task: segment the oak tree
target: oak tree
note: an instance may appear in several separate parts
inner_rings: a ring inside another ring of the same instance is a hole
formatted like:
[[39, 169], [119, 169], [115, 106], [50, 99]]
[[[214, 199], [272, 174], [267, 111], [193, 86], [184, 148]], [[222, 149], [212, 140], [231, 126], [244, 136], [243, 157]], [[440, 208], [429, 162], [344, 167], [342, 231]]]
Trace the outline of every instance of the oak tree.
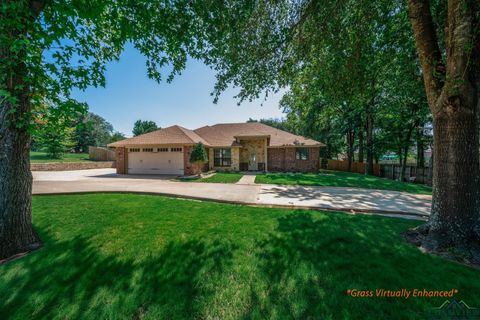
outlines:
[[434, 143], [433, 148], [433, 201], [431, 215], [428, 224], [418, 230], [421, 236], [420, 244], [429, 249], [443, 252], [453, 247], [466, 259], [480, 263], [480, 182], [479, 137], [480, 81], [480, 3], [476, 0], [450, 0], [446, 1], [408, 0], [408, 9], [422, 70], [427, 99], [433, 118]]
[[185, 66], [188, 48], [195, 45], [190, 6], [190, 1], [167, 2], [151, 0], [0, 0], [0, 244], [0, 259], [39, 247], [40, 240], [33, 229], [31, 221], [31, 206], [32, 176], [30, 171], [29, 154], [32, 130], [34, 126], [33, 115], [38, 107], [48, 101], [58, 105], [69, 99], [72, 88], [84, 89], [90, 86], [104, 85], [105, 63], [118, 59], [126, 43], [130, 43], [145, 56], [148, 75], [160, 82], [162, 67], [169, 65], [171, 70], [168, 81]]

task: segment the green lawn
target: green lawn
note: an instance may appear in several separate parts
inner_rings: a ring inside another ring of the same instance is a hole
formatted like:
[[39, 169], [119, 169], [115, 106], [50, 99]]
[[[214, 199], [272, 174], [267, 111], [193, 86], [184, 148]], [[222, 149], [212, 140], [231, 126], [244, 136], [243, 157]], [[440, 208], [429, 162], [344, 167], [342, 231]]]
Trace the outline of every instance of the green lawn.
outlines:
[[322, 170], [318, 174], [308, 173], [304, 174], [300, 173], [295, 174], [289, 173], [276, 173], [257, 175], [255, 183], [271, 184], [300, 185], [330, 186], [339, 187], [350, 187], [374, 189], [401, 191], [422, 194], [431, 194], [431, 187], [421, 184], [405, 183], [393, 180], [354, 173], [337, 171]]
[[33, 150], [30, 154], [30, 159], [31, 163], [39, 163], [60, 162], [81, 162], [90, 161], [89, 158], [89, 154], [87, 153], [80, 153], [76, 154], [72, 153], [65, 153], [62, 159], [55, 159], [49, 158], [45, 152], [33, 152]]
[[234, 183], [238, 182], [243, 175], [244, 174], [238, 173], [217, 172], [216, 174], [207, 178], [183, 178], [177, 179], [177, 180], [185, 182], [199, 182], [218, 183]]
[[404, 242], [400, 233], [420, 222], [376, 216], [358, 216], [341, 213], [263, 208], [176, 199], [158, 196], [119, 194], [78, 195], [33, 197], [33, 218], [35, 227], [44, 243], [43, 249], [0, 267], [0, 319], [291, 319], [415, 319], [427, 317], [433, 308], [441, 305], [446, 298], [354, 298], [344, 293], [349, 289], [439, 289], [444, 290], [459, 289], [457, 297], [473, 307], [480, 307], [480, 271], [425, 254]]

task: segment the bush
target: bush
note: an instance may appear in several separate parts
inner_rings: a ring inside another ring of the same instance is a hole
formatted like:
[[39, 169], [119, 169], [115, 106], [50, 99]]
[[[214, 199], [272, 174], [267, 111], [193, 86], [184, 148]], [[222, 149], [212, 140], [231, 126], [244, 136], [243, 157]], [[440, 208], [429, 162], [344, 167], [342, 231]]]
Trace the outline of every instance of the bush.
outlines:
[[199, 174], [204, 163], [208, 162], [208, 155], [204, 146], [202, 143], [197, 143], [192, 151], [191, 155], [190, 156], [190, 162], [196, 166], [195, 171]]

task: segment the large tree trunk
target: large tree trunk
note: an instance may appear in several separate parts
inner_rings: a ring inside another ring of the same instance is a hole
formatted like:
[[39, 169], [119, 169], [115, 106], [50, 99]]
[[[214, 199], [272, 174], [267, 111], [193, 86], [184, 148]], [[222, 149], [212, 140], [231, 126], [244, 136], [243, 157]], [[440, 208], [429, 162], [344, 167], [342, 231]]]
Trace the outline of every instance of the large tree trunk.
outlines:
[[[0, 31], [5, 38], [0, 47], [0, 63], [9, 63], [9, 67], [1, 85], [13, 100], [5, 96], [0, 95], [0, 260], [6, 259], [20, 253], [32, 250], [39, 246], [40, 242], [32, 226], [32, 210], [31, 206], [32, 186], [32, 176], [30, 170], [29, 152], [31, 139], [28, 130], [31, 114], [31, 86], [27, 83], [29, 76], [26, 63], [28, 59], [27, 49], [19, 46], [19, 39], [23, 39], [40, 13], [46, 2], [33, 0], [26, 2], [21, 2], [15, 7], [17, 11], [8, 11], [0, 19], [12, 19], [12, 16], [18, 19], [18, 23], [24, 23], [15, 29], [3, 27]], [[11, 45], [16, 42], [16, 46]]]
[[453, 115], [447, 115], [434, 117], [433, 125], [434, 133], [433, 182], [433, 201], [430, 222], [430, 234], [435, 242], [432, 245], [445, 248], [455, 246], [466, 249], [479, 244], [480, 190], [480, 169], [478, 145], [479, 141], [477, 116], [469, 112], [460, 111]]
[[[32, 176], [30, 170], [29, 151], [30, 141], [30, 137], [26, 130], [18, 129], [7, 121], [7, 113], [10, 107], [4, 104], [0, 106], [0, 223], [0, 260], [10, 257], [16, 254], [32, 250], [39, 246], [39, 241], [37, 236], [32, 227], [31, 206]], [[24, 105], [19, 108], [24, 110], [28, 108]]]
[[442, 62], [442, 58], [432, 17], [430, 11], [430, 3], [426, 0], [408, 0], [410, 19], [413, 29], [420, 62], [422, 67], [427, 98], [433, 117], [434, 144], [433, 151], [433, 194], [431, 215], [428, 224], [417, 230], [422, 246], [433, 251], [446, 252], [457, 255], [474, 263], [480, 263], [480, 177], [479, 144], [480, 74], [480, 35], [478, 31], [480, 26], [479, 16], [480, 4], [477, 0], [449, 0], [446, 28], [446, 66]]
[[375, 174], [374, 173], [374, 168], [373, 164], [374, 159], [373, 140], [373, 114], [371, 110], [369, 109], [367, 113], [367, 122], [366, 120], [367, 126], [366, 134], [367, 154], [367, 159], [366, 174], [371, 175]]

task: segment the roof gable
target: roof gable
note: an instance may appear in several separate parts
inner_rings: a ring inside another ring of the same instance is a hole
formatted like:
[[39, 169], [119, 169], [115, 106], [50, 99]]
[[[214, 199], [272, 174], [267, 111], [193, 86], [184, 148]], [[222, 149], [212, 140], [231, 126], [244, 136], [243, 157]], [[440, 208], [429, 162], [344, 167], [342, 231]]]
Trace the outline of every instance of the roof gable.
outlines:
[[260, 137], [264, 137], [266, 136], [270, 138], [270, 146], [294, 146], [299, 145], [318, 146], [322, 146], [323, 144], [317, 141], [300, 136], [257, 122], [251, 122], [249, 123], [232, 123], [218, 124], [211, 126], [207, 126], [194, 130], [197, 134], [201, 136], [212, 146], [227, 146], [234, 145], [236, 141], [236, 138], [247, 137], [252, 138], [256, 136]]
[[176, 125], [161, 129], [140, 135], [127, 139], [115, 142], [108, 145], [110, 147], [124, 146], [143, 145], [171, 144], [194, 144], [200, 142], [208, 145], [206, 141], [191, 130]]

